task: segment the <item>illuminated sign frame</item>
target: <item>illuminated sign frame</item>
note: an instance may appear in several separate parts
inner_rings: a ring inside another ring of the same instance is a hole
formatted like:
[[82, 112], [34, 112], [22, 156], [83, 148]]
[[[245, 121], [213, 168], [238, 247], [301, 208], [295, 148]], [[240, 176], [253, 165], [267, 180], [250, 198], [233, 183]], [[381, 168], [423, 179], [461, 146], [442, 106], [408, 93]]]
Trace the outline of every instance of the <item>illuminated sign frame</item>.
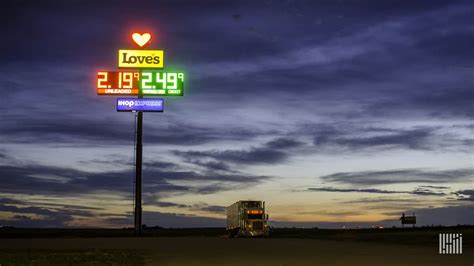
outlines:
[[131, 50], [119, 49], [118, 52], [118, 67], [121, 68], [147, 69], [164, 68], [164, 50]]
[[172, 72], [157, 70], [141, 70], [140, 73], [140, 79], [139, 85], [140, 93], [145, 96], [184, 96], [184, 72]]
[[131, 96], [135, 95], [139, 95], [139, 91], [140, 71], [98, 71], [97, 74], [97, 87], [96, 85], [98, 95], [108, 95], [112, 96], [117, 95], [127, 95]]
[[116, 110], [119, 112], [133, 112], [137, 111], [146, 112], [164, 112], [164, 100], [161, 98], [149, 98], [145, 99], [141, 98], [117, 98], [116, 105]]

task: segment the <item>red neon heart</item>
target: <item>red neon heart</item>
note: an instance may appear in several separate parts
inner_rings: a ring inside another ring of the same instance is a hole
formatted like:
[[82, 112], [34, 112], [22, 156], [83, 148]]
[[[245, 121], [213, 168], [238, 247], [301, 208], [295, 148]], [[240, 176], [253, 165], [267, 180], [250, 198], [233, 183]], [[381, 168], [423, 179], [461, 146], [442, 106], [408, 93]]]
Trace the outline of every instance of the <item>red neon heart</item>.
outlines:
[[133, 33], [132, 38], [136, 44], [142, 47], [148, 43], [151, 39], [151, 34], [149, 33], [142, 33], [144, 34], [137, 33]]

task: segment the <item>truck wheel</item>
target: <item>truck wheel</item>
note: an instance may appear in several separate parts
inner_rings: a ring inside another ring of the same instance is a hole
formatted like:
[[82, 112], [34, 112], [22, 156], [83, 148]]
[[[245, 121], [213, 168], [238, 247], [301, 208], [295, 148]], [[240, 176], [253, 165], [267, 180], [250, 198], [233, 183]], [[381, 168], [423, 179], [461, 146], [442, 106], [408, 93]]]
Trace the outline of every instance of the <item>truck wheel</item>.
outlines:
[[237, 232], [239, 232], [235, 229], [231, 229], [233, 230], [229, 230], [228, 233], [229, 238], [236, 238], [237, 236]]

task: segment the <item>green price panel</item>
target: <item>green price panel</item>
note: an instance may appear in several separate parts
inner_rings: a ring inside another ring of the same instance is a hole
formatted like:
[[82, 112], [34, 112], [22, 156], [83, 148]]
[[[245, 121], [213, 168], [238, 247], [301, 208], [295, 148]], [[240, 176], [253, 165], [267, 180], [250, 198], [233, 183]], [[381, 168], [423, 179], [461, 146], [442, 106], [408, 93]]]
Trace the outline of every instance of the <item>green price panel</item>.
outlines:
[[143, 70], [140, 74], [139, 88], [142, 95], [153, 96], [183, 96], [184, 82], [184, 73], [180, 72], [170, 72], [150, 70]]

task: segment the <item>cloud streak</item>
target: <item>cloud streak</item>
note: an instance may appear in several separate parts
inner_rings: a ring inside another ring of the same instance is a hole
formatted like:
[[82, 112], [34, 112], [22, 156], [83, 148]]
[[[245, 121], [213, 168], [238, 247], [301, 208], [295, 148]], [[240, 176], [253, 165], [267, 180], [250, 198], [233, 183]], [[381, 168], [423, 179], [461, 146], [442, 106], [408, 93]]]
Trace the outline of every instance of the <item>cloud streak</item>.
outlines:
[[[0, 165], [0, 180], [3, 184], [0, 190], [0, 192], [17, 193], [29, 193], [33, 191], [37, 194], [72, 195], [81, 194], [85, 194], [96, 191], [125, 192], [131, 192], [133, 189], [133, 171], [88, 172], [69, 168], [38, 165], [30, 165], [14, 166]], [[170, 171], [153, 168], [144, 168], [144, 175], [147, 179], [144, 189], [145, 191], [149, 190], [157, 192], [180, 193], [202, 193], [209, 194], [219, 191], [232, 189], [240, 186], [244, 184], [254, 184], [262, 182], [270, 178], [267, 176], [255, 176], [243, 174], [221, 174], [208, 172], [205, 174], [189, 171]], [[172, 184], [177, 181], [188, 181], [199, 182], [206, 181], [205, 185], [185, 186]]]
[[464, 169], [438, 170], [407, 169], [378, 171], [344, 172], [336, 173], [319, 177], [324, 181], [344, 184], [359, 185], [374, 185], [391, 184], [414, 183], [431, 183], [435, 184], [440, 183], [446, 183], [465, 182], [474, 179], [474, 171], [471, 167]]
[[220, 163], [226, 162], [245, 165], [250, 164], [275, 164], [287, 161], [290, 156], [290, 151], [293, 149], [304, 145], [302, 142], [291, 139], [283, 138], [278, 138], [266, 143], [260, 147], [252, 147], [246, 150], [227, 150], [219, 151], [221, 150], [198, 151], [174, 151], [174, 154], [181, 156], [191, 161], [195, 158], [208, 158], [218, 160], [219, 163], [210, 166], [217, 166], [222, 168], [226, 168], [226, 165]]
[[308, 188], [308, 191], [321, 192], [331, 192], [354, 193], [362, 193], [385, 194], [408, 194], [412, 195], [433, 196], [444, 196], [448, 194], [441, 192], [435, 192], [430, 190], [419, 188], [416, 189], [412, 191], [403, 191], [387, 190], [371, 188], [363, 189], [352, 189], [338, 188], [326, 187], [322, 187], [320, 188]]

